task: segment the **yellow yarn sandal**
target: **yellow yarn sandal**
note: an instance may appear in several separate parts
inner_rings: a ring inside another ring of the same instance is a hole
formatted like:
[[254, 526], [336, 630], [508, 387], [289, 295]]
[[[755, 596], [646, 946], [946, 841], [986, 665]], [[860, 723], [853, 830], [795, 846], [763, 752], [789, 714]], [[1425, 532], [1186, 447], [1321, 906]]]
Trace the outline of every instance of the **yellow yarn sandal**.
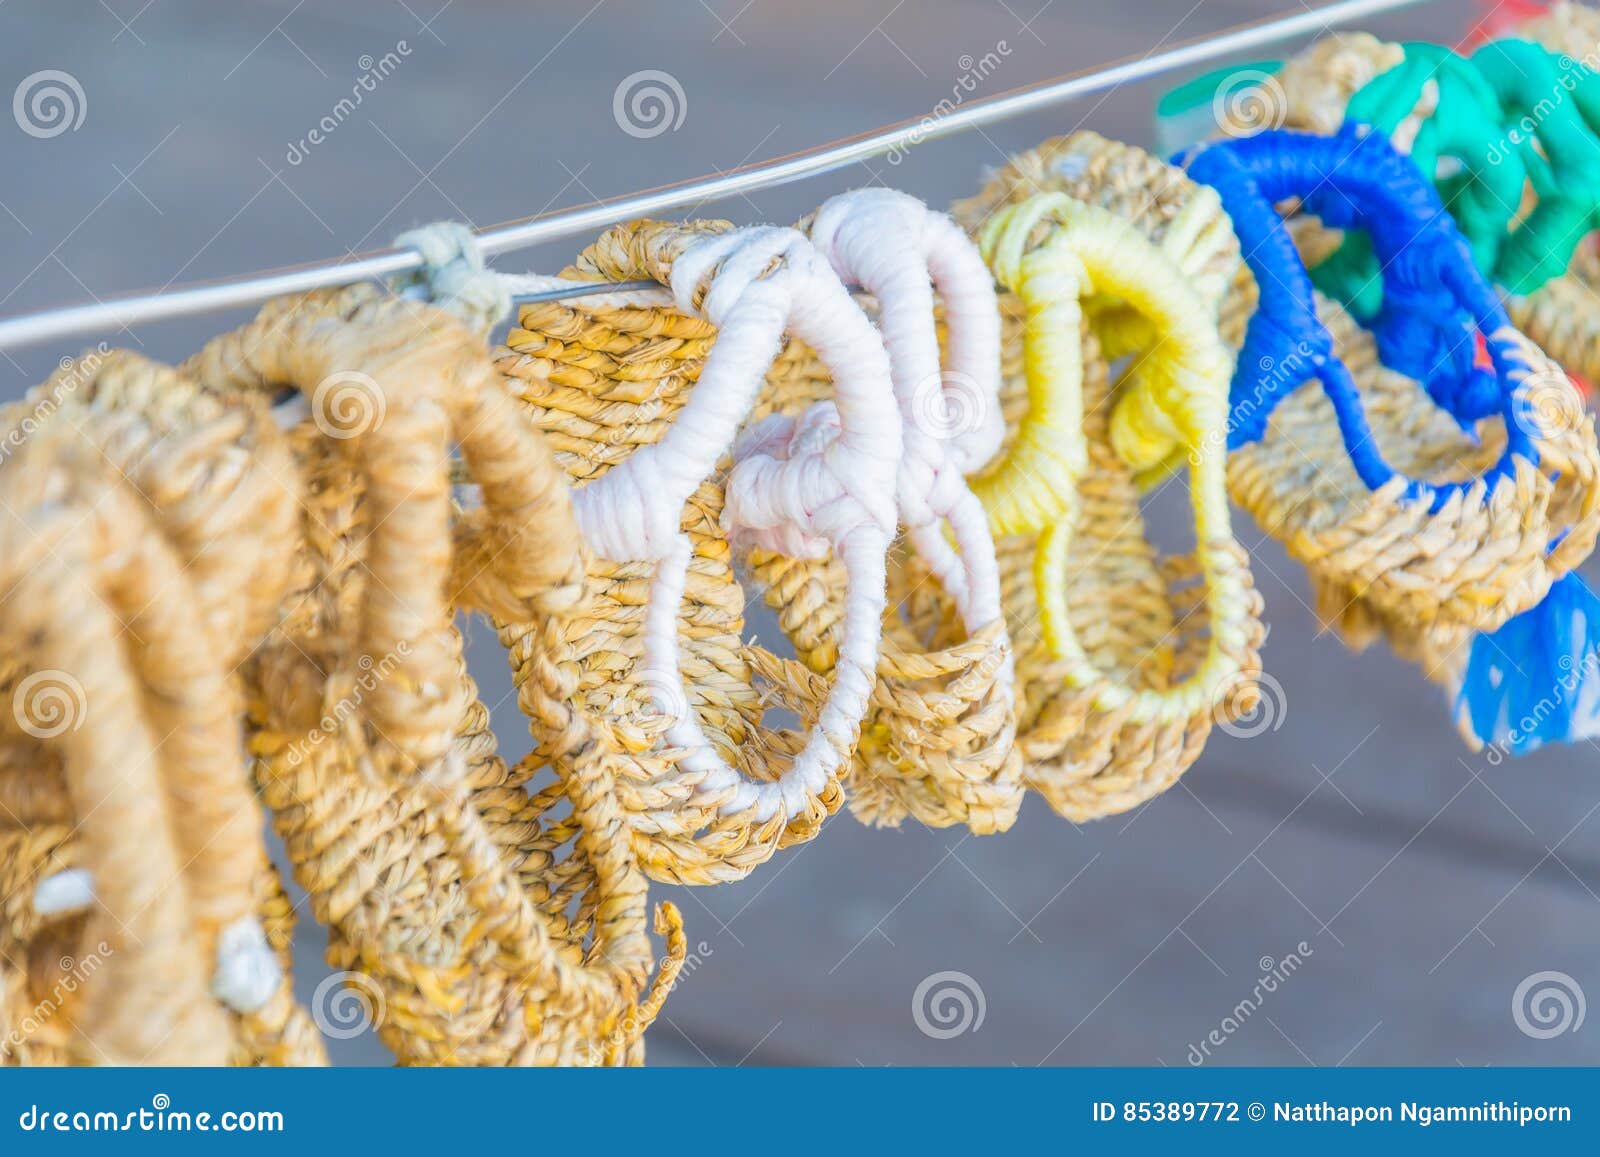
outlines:
[[[242, 759], [242, 691], [233, 673], [270, 621], [289, 578], [296, 499], [286, 445], [264, 409], [220, 402], [168, 368], [119, 352], [87, 355], [0, 416], [17, 456], [0, 471], [6, 517], [6, 659], [0, 683], [17, 709], [7, 718], [0, 791], [24, 830], [6, 832], [7, 960], [33, 960], [29, 974], [14, 981], [10, 1015], [42, 1020], [6, 1058], [39, 1062], [322, 1064], [322, 1040], [292, 996], [287, 969], [293, 917], [263, 849], [261, 815]], [[68, 975], [37, 972], [47, 962]]]
[[[1263, 628], [1245, 554], [1232, 537], [1224, 486], [1223, 433], [1230, 362], [1214, 323], [1230, 237], [1213, 199], [1138, 150], [1114, 150], [1094, 134], [1077, 134], [1016, 160], [977, 197], [956, 206], [957, 218], [978, 229], [983, 250], [1001, 284], [1009, 411], [1020, 411], [1005, 457], [973, 481], [996, 533], [1025, 706], [1019, 735], [1027, 782], [1075, 822], [1128, 810], [1165, 789], [1196, 759], [1214, 722], [1254, 708]], [[1197, 554], [1161, 561], [1144, 535], [1138, 492], [1188, 457], [1197, 533]], [[1118, 213], [1058, 192], [1026, 194], [1030, 187], [1071, 182], [1125, 211]], [[1113, 383], [1107, 360], [1134, 353], [1133, 368]]]
[[[1004, 433], [999, 401], [1000, 331], [991, 277], [975, 247], [952, 221], [905, 194], [879, 188], [839, 194], [800, 226], [843, 278], [874, 295], [870, 309], [885, 339], [905, 440], [897, 494], [905, 536], [889, 559], [889, 606], [871, 705], [847, 782], [852, 811], [866, 823], [895, 827], [908, 816], [936, 828], [962, 823], [980, 834], [1006, 830], [1014, 820], [1022, 798], [1021, 760], [1015, 744], [1014, 662], [1001, 608], [999, 572], [986, 515], [962, 477], [993, 456]], [[749, 563], [784, 631], [808, 667], [826, 674], [837, 653], [846, 575], [836, 561], [815, 561], [756, 551]], [[810, 347], [792, 340], [770, 370], [757, 412], [794, 415], [831, 394], [832, 375]], [[950, 592], [949, 614], [918, 628], [899, 606], [926, 584]], [[942, 366], [934, 290], [942, 302], [949, 354]]]
[[[380, 1036], [405, 1064], [638, 1063], [641, 1038], [683, 961], [685, 946], [675, 908], [662, 904], [656, 926], [668, 936], [667, 957], [647, 992], [652, 955], [645, 923], [646, 893], [615, 798], [616, 753], [575, 692], [576, 673], [560, 652], [569, 619], [584, 612], [583, 560], [563, 476], [496, 376], [482, 340], [439, 310], [357, 287], [269, 303], [254, 322], [209, 344], [186, 368], [213, 390], [261, 393], [293, 388], [308, 400], [310, 412], [289, 433], [305, 486], [301, 565], [279, 626], [252, 664], [260, 786], [313, 911], [332, 929], [329, 959], [372, 1006]], [[515, 660], [523, 705], [558, 779], [536, 792], [527, 785], [544, 761], [531, 759], [510, 770], [499, 757], [451, 620], [456, 609], [477, 609], [533, 623]], [[482, 506], [451, 510], [451, 443], [460, 446], [463, 480], [479, 484]]]
[[[886, 355], [865, 316], [798, 233], [781, 229], [735, 230], [725, 223], [636, 222], [609, 230], [560, 277], [588, 282], [650, 279], [671, 290], [525, 305], [499, 364], [573, 479], [583, 532], [591, 541], [595, 601], [567, 639], [581, 694], [636, 759], [637, 777], [620, 785], [644, 868], [653, 878], [701, 885], [742, 878], [781, 848], [810, 840], [844, 799], [839, 782], [854, 748], [876, 661], [899, 439]], [[745, 598], [733, 570], [734, 557], [762, 547], [814, 558], [829, 552], [846, 570], [849, 595], [831, 682], [742, 639]], [[775, 416], [749, 427], [725, 455], [792, 320], [790, 337], [823, 347], [838, 390], [794, 421]], [[809, 735], [767, 726], [762, 717], [773, 707], [792, 711], [809, 729]]]

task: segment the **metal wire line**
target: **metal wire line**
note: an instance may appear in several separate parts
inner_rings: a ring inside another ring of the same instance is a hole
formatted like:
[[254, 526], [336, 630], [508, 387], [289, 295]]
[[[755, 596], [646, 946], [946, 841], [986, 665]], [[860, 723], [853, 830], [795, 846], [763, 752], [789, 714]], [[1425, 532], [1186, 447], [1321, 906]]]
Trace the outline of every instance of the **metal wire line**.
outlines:
[[[921, 116], [798, 153], [634, 194], [494, 226], [478, 233], [483, 252], [493, 257], [558, 238], [597, 231], [615, 223], [822, 175], [892, 151], [1058, 105], [1123, 85], [1387, 12], [1417, 6], [1430, 0], [1342, 0], [1323, 6], [1239, 26], [1153, 53], [1011, 90], [967, 103], [943, 116]], [[0, 318], [0, 350], [259, 303], [277, 296], [405, 273], [421, 267], [421, 257], [411, 249], [386, 249], [348, 258], [154, 290]], [[585, 285], [517, 296], [519, 301], [554, 300], [655, 285], [649, 281]]]

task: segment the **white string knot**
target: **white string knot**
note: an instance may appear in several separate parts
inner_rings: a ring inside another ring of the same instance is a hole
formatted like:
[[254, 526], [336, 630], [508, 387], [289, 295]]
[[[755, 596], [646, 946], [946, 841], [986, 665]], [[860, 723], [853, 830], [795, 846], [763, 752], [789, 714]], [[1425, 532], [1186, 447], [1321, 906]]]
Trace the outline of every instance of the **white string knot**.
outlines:
[[728, 478], [723, 522], [735, 547], [753, 546], [797, 558], [821, 558], [863, 526], [871, 525], [886, 542], [895, 533], [896, 513], [892, 495], [861, 485], [862, 457], [845, 441], [837, 407], [831, 402], [819, 402], [809, 406], [795, 418], [775, 414], [748, 428], [733, 448], [735, 464]]
[[248, 1013], [261, 1010], [278, 990], [283, 979], [281, 967], [260, 923], [254, 916], [246, 916], [223, 928], [219, 934], [217, 945], [217, 967], [212, 979], [211, 992], [221, 1002], [237, 1012]]
[[476, 233], [460, 222], [440, 221], [408, 231], [396, 237], [395, 246], [414, 249], [422, 260], [423, 268], [396, 281], [396, 289], [407, 296], [431, 302], [455, 314], [478, 332], [488, 335], [512, 311], [511, 289], [508, 281], [487, 267]]

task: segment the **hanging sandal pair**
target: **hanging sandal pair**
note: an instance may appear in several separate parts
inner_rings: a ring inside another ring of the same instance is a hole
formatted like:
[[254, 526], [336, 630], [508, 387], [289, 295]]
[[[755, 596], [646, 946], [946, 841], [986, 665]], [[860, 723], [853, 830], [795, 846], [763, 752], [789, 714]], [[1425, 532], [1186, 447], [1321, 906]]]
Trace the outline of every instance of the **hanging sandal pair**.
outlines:
[[[1217, 309], [1238, 261], [1237, 245], [1214, 195], [1142, 151], [1079, 132], [1014, 158], [979, 195], [954, 207], [956, 218], [976, 234], [1000, 285], [1009, 445], [971, 484], [989, 513], [999, 555], [1005, 611], [1018, 647], [1017, 676], [1023, 704], [1019, 738], [1026, 782], [1068, 819], [1081, 821], [1128, 810], [1166, 789], [1196, 760], [1212, 727], [1255, 709], [1264, 629], [1245, 554], [1231, 534], [1223, 461], [1229, 358], [1217, 330]], [[1145, 535], [1140, 493], [1187, 462], [1197, 541], [1194, 554], [1161, 559]]]
[[[280, 406], [304, 489], [297, 571], [279, 623], [251, 661], [253, 743], [261, 788], [298, 880], [331, 933], [328, 957], [366, 1003], [379, 1035], [404, 1064], [638, 1064], [641, 1040], [686, 955], [677, 912], [662, 904], [655, 925], [668, 936], [667, 953], [652, 983], [645, 890], [616, 794], [622, 759], [577, 693], [577, 672], [563, 645], [569, 622], [587, 612], [584, 560], [564, 476], [495, 373], [483, 338], [500, 305], [462, 294], [452, 302], [479, 325], [476, 334], [441, 310], [361, 286], [270, 303], [252, 323], [207, 345], [183, 370], [215, 392], [272, 398], [289, 389], [297, 400]], [[521, 705], [546, 756], [506, 766], [466, 668], [453, 614], [464, 609], [529, 624], [514, 657]], [[453, 271], [450, 230], [433, 230], [413, 243], [441, 273]], [[452, 500], [451, 479], [476, 485], [482, 502], [465, 509]], [[533, 778], [547, 763], [555, 781], [535, 790]]]
[[321, 1036], [292, 996], [287, 969], [294, 917], [264, 850], [262, 810], [250, 790], [237, 668], [270, 623], [288, 582], [297, 494], [286, 444], [263, 407], [213, 397], [180, 374], [130, 353], [100, 351], [66, 363], [50, 381], [0, 414], [11, 458], [0, 467], [1, 635], [0, 688], [11, 705], [0, 741], [0, 857], [6, 913], [0, 931], [5, 986], [0, 1061], [198, 1065], [324, 1063]]
[[[1559, 369], [1513, 327], [1428, 182], [1380, 133], [1346, 125], [1330, 138], [1281, 129], [1196, 147], [1184, 160], [1190, 175], [1217, 188], [1237, 230], [1253, 279], [1228, 302], [1224, 330], [1242, 335], [1230, 417], [1230, 488], [1236, 500], [1308, 567], [1322, 615], [1358, 647], [1380, 634], [1455, 692], [1457, 719], [1469, 739], [1524, 750], [1546, 740], [1581, 734], [1587, 723], [1572, 707], [1521, 727], [1525, 701], [1553, 693], [1562, 674], [1589, 649], [1580, 637], [1593, 597], [1570, 570], [1592, 551], [1600, 521], [1600, 460], [1592, 427]], [[1370, 334], [1360, 331], [1340, 307], [1317, 296], [1276, 206], [1293, 197], [1335, 229], [1365, 231], [1383, 270], [1382, 304]], [[1543, 648], [1503, 657], [1505, 641], [1549, 622], [1559, 654]]]
[[[641, 776], [621, 787], [646, 870], [657, 879], [706, 884], [741, 878], [781, 848], [809, 841], [843, 801], [843, 784], [870, 701], [882, 632], [888, 548], [895, 528], [895, 478], [901, 455], [900, 422], [882, 340], [822, 256], [794, 229], [637, 222], [609, 230], [558, 278], [519, 279], [527, 289], [597, 281], [652, 280], [662, 290], [525, 306], [499, 365], [572, 476], [580, 526], [591, 549], [598, 596], [591, 617], [567, 640], [583, 673], [579, 690], [610, 720]], [[827, 665], [831, 680], [742, 639], [744, 599], [733, 565], [763, 553], [829, 561], [840, 573], [837, 646]], [[831, 373], [834, 390], [799, 413], [750, 424], [764, 380], [785, 342], [806, 342]], [[790, 710], [808, 726], [804, 734], [766, 724], [768, 709]]]

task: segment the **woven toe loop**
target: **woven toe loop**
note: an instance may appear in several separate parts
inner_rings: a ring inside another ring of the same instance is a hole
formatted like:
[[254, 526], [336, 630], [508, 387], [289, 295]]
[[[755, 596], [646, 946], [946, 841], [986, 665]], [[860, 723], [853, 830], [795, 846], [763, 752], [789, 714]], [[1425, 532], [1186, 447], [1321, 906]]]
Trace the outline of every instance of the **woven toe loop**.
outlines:
[[[292, 386], [310, 398], [310, 417], [300, 429], [357, 464], [373, 532], [366, 544], [366, 565], [375, 577], [362, 592], [361, 627], [353, 654], [342, 657], [349, 674], [358, 662], [387, 673], [364, 694], [362, 714], [374, 754], [397, 756], [402, 772], [436, 765], [450, 744], [460, 705], [433, 674], [451, 664], [449, 597], [453, 593], [474, 604], [500, 607], [538, 597], [538, 592], [568, 580], [582, 566], [578, 542], [554, 530], [567, 506], [565, 478], [533, 430], [506, 398], [480, 339], [441, 311], [383, 295], [368, 286], [274, 302], [250, 327], [215, 340], [186, 366], [216, 388], [256, 391]], [[484, 507], [452, 526], [449, 452], [454, 441], [483, 492]]]

